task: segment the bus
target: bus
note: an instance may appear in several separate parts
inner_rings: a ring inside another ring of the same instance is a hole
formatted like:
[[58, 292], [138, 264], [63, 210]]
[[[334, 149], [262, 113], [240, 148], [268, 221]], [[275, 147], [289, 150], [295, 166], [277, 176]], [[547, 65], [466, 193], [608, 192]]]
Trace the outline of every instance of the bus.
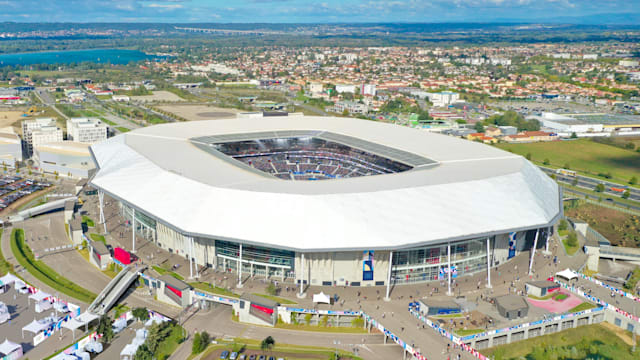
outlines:
[[566, 169], [558, 169], [557, 168], [556, 173], [559, 174], [567, 176], [576, 177], [577, 175], [576, 171], [574, 171]]

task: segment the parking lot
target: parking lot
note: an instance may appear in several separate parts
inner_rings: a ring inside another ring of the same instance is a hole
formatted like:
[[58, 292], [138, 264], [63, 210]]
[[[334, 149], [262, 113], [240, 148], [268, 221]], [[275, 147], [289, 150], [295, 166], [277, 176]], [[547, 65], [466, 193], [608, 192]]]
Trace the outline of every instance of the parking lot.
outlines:
[[52, 184], [48, 182], [31, 179], [25, 179], [19, 176], [6, 176], [6, 175], [0, 178], [0, 211], [5, 209], [18, 200], [24, 197], [51, 186]]

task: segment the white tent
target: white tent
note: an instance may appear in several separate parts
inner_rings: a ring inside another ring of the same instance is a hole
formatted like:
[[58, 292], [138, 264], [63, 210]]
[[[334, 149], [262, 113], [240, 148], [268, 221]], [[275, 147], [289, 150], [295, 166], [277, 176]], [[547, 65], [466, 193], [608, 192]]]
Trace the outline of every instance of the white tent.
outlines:
[[322, 292], [321, 293], [313, 295], [313, 302], [316, 303], [321, 303], [330, 304], [330, 297]]
[[138, 347], [132, 344], [127, 344], [123, 349], [120, 354], [121, 359], [133, 359]]
[[72, 332], [73, 340], [75, 340], [75, 330], [83, 325], [86, 326], [87, 324], [86, 322], [80, 321], [76, 318], [71, 318], [71, 319], [67, 321], [62, 325], [63, 327], [71, 330]]
[[22, 328], [22, 335], [24, 339], [24, 331], [28, 331], [33, 333], [34, 335], [49, 327], [50, 325], [49, 323], [39, 322], [40, 321], [34, 319], [31, 323]]
[[33, 299], [37, 303], [49, 297], [51, 297], [51, 295], [43, 291], [39, 291], [29, 296], [28, 299]]
[[0, 278], [0, 285], [7, 285], [13, 283], [18, 280], [20, 279], [12, 274], [8, 273], [6, 275]]
[[566, 269], [561, 271], [557, 273], [556, 272], [556, 276], [561, 277], [568, 280], [572, 280], [578, 277], [573, 271], [568, 268]]
[[0, 353], [3, 354], [9, 358], [18, 358], [22, 356], [22, 351], [23, 353], [22, 347], [20, 344], [14, 343], [10, 341], [6, 338], [4, 342], [0, 344]]

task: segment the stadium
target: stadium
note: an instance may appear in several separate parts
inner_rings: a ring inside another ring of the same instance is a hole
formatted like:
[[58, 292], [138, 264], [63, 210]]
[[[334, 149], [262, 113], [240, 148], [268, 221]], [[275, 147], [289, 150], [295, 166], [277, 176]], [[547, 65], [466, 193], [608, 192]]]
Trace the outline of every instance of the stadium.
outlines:
[[143, 128], [114, 137], [90, 147], [99, 170], [91, 180], [92, 186], [119, 202], [120, 214], [133, 223], [137, 233], [167, 250], [192, 260], [195, 264], [238, 273], [242, 276], [263, 276], [315, 285], [367, 286], [424, 282], [441, 279], [450, 269], [454, 277], [484, 271], [508, 261], [520, 252], [545, 246], [553, 224], [562, 216], [561, 193], [555, 182], [524, 158], [483, 144], [395, 125], [351, 118], [240, 114], [238, 118], [166, 124]]

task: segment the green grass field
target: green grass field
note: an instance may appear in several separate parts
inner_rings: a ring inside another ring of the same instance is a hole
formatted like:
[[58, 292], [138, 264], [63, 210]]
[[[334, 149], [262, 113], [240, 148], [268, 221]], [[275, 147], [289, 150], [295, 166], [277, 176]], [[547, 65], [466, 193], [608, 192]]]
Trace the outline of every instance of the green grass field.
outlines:
[[258, 296], [275, 301], [283, 305], [292, 304], [297, 304], [297, 302], [287, 299], [275, 296], [257, 293], [254, 293], [252, 294]]
[[482, 350], [482, 354], [496, 360], [526, 359], [531, 360], [566, 359], [607, 359], [624, 360], [639, 359], [638, 353], [632, 354], [631, 347], [613, 332], [601, 325], [588, 325], [526, 340]]
[[233, 292], [217, 286], [211, 286], [211, 284], [203, 282], [190, 282], [189, 285], [196, 289], [201, 290], [205, 292], [217, 295], [224, 296], [239, 298], [240, 295]]
[[598, 307], [597, 306], [591, 303], [587, 302], [584, 302], [569, 310], [568, 312], [571, 313], [583, 311], [594, 308]]
[[[13, 267], [6, 259], [3, 254], [1, 248], [0, 250], [0, 275], [4, 276], [5, 275], [10, 272], [13, 272]], [[0, 239], [1, 237], [4, 229], [0, 229]]]
[[24, 231], [21, 229], [13, 229], [11, 236], [11, 248], [14, 255], [19, 264], [25, 268], [32, 275], [44, 283], [56, 290], [69, 296], [88, 304], [95, 299], [97, 295], [89, 291], [60, 275], [41, 261], [36, 260], [30, 248], [24, 242]]
[[184, 280], [184, 278], [180, 275], [174, 272], [163, 268], [159, 266], [152, 266], [153, 269], [161, 275], [168, 274], [174, 277], [179, 280]]
[[640, 153], [634, 151], [622, 149], [614, 146], [598, 143], [584, 139], [569, 141], [560, 141], [517, 144], [500, 143], [494, 146], [524, 156], [531, 153], [531, 160], [541, 166], [546, 158], [551, 163], [545, 166], [560, 168], [564, 168], [565, 164], [569, 164], [570, 169], [595, 177], [600, 173], [611, 173], [613, 181], [626, 184], [632, 176], [640, 177]]

